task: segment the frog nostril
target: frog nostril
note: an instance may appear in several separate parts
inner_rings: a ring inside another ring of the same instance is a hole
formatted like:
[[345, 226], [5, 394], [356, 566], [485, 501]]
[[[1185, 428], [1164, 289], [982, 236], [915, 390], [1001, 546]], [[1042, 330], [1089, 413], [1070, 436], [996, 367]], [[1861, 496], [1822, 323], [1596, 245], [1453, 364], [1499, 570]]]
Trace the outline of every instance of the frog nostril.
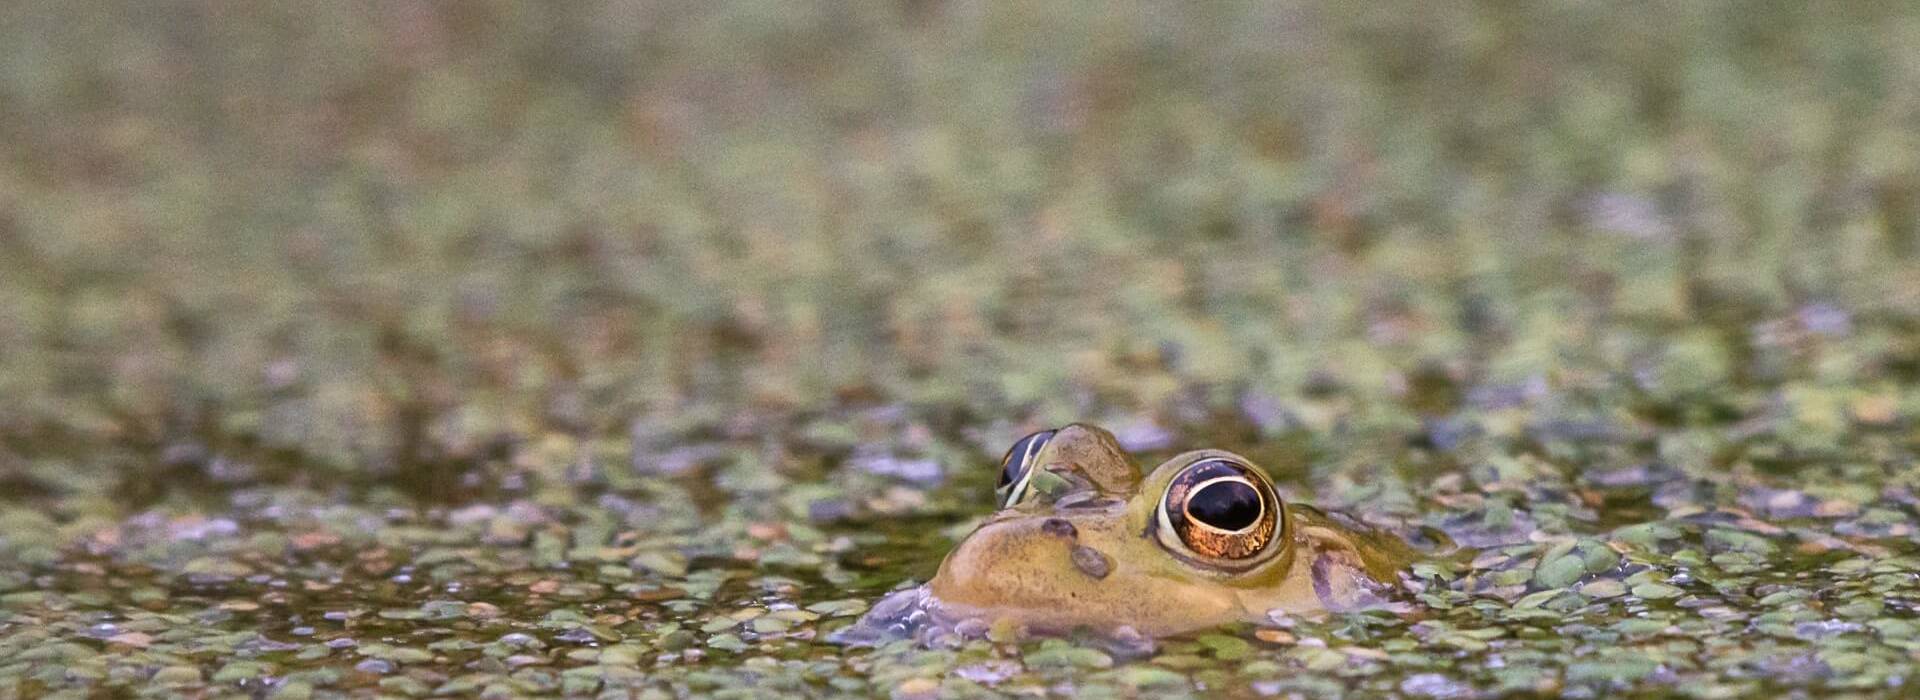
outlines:
[[1097, 550], [1083, 545], [1075, 545], [1071, 551], [1071, 558], [1076, 567], [1084, 573], [1096, 579], [1103, 579], [1111, 572], [1111, 565], [1106, 556]]
[[1063, 519], [1057, 518], [1048, 518], [1041, 523], [1040, 529], [1043, 533], [1053, 536], [1068, 539], [1077, 538], [1077, 530], [1073, 524]]

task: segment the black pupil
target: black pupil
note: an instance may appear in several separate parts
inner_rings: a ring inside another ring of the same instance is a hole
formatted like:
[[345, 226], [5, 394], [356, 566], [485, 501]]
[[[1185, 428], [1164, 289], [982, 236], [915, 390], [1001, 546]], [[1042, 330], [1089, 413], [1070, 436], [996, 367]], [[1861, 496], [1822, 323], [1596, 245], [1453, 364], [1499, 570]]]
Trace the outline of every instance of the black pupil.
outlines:
[[1261, 513], [1261, 500], [1256, 490], [1248, 484], [1238, 481], [1220, 481], [1206, 486], [1189, 497], [1186, 507], [1189, 516], [1205, 524], [1222, 530], [1233, 531], [1242, 529], [1254, 523]]
[[998, 486], [1004, 487], [1013, 483], [1021, 477], [1031, 459], [1053, 435], [1056, 431], [1040, 431], [1019, 439], [1009, 450], [1004, 458]]

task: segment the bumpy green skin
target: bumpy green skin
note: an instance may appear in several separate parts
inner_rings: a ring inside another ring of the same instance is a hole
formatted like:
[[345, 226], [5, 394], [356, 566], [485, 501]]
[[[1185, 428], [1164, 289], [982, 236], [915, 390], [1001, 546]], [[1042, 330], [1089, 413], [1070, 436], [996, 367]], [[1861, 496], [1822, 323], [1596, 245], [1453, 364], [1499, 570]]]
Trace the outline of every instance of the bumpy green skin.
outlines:
[[1273, 612], [1297, 613], [1358, 607], [1372, 601], [1374, 591], [1397, 586], [1399, 574], [1414, 560], [1414, 551], [1392, 535], [1349, 525], [1309, 507], [1284, 506], [1279, 554], [1241, 572], [1178, 555], [1161, 544], [1152, 531], [1157, 502], [1177, 471], [1202, 456], [1231, 454], [1209, 450], [1175, 456], [1149, 473], [1144, 480], [1109, 433], [1093, 426], [1074, 425], [1061, 429], [1034, 459], [1033, 467], [1061, 474], [1068, 483], [1088, 484], [1087, 491], [1036, 497], [1003, 510], [970, 534], [946, 558], [929, 586], [943, 613], [994, 620], [1009, 618], [1034, 629], [1062, 630], [1080, 627], [1109, 630], [1127, 627], [1147, 635], [1175, 634], [1231, 622], [1264, 620]]

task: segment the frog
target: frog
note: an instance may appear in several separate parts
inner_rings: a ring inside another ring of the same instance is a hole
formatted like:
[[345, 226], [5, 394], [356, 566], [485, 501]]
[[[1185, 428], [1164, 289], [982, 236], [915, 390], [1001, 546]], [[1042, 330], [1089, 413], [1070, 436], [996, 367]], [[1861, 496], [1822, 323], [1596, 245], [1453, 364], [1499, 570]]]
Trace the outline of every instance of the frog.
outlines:
[[1033, 632], [1063, 632], [1080, 629], [1158, 637], [1192, 632], [1238, 622], [1259, 623], [1286, 616], [1366, 608], [1395, 600], [1419, 552], [1399, 536], [1344, 515], [1282, 500], [1266, 471], [1247, 458], [1226, 450], [1204, 449], [1178, 454], [1143, 474], [1110, 431], [1078, 423], [1030, 434], [1015, 442], [1000, 462], [997, 510], [954, 545], [920, 595], [930, 613], [946, 620], [1007, 621]]

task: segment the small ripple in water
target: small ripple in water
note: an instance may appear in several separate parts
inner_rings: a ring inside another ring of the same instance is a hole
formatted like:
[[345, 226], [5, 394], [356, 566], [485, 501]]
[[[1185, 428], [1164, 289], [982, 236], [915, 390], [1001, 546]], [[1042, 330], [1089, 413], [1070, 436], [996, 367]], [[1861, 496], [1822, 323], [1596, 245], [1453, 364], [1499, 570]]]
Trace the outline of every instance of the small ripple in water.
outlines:
[[[922, 585], [893, 592], [884, 597], [854, 624], [828, 635], [828, 642], [855, 647], [876, 647], [897, 641], [908, 640], [925, 647], [957, 647], [970, 640], [986, 638], [991, 627], [987, 621], [977, 617], [960, 617], [942, 609], [939, 600], [932, 596], [927, 586]], [[1155, 642], [1129, 627], [1123, 626], [1108, 634], [1074, 635], [1077, 639], [1122, 659], [1140, 658], [1151, 654], [1156, 647]]]

